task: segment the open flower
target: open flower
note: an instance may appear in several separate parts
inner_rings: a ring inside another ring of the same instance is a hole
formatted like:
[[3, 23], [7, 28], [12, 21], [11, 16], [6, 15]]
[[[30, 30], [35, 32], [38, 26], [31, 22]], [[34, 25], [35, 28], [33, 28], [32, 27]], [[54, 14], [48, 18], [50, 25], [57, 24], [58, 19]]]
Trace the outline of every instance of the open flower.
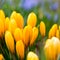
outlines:
[[43, 37], [44, 37], [46, 33], [46, 29], [45, 24], [42, 20], [40, 23], [40, 33], [42, 36]]
[[20, 40], [16, 42], [16, 51], [18, 56], [22, 59], [24, 58], [24, 45], [22, 41], [23, 40]]
[[27, 56], [27, 60], [39, 60], [38, 56], [34, 53], [35, 52], [30, 51]]
[[5, 40], [7, 47], [10, 51], [10, 52], [14, 53], [14, 40], [12, 35], [11, 32], [7, 31], [5, 33]]
[[27, 25], [32, 25], [30, 26], [35, 27], [37, 22], [37, 15], [36, 17], [35, 13], [31, 12], [28, 16], [27, 23]]
[[47, 60], [56, 60], [58, 55], [58, 51], [59, 47], [58, 49], [59, 43], [59, 39], [55, 37], [51, 37], [53, 38], [47, 40], [45, 46], [44, 45], [44, 50]]

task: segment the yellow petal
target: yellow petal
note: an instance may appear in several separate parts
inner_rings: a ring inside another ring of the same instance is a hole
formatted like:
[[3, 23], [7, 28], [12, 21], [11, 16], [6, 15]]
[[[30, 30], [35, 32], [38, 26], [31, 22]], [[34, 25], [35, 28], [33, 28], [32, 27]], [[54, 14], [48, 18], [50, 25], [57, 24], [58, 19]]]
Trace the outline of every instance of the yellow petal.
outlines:
[[57, 39], [58, 38], [60, 37], [59, 32], [59, 30], [57, 30], [56, 35]]
[[14, 40], [12, 34], [8, 31], [6, 31], [5, 34], [5, 41], [8, 49], [13, 53], [14, 53]]
[[8, 30], [9, 23], [9, 19], [10, 18], [6, 17], [5, 22], [5, 31]]
[[4, 24], [2, 20], [0, 18], [0, 38], [4, 33]]
[[16, 21], [13, 19], [12, 18], [9, 22], [9, 26], [8, 29], [13, 35], [14, 33], [14, 32], [17, 27]]
[[22, 59], [24, 58], [24, 45], [22, 41], [23, 40], [20, 40], [16, 42], [16, 51], [19, 57]]
[[32, 30], [34, 31], [30, 34], [32, 34], [30, 41], [30, 45], [32, 45], [35, 41], [38, 35], [38, 28], [36, 27], [35, 26]]
[[42, 20], [40, 23], [40, 34], [44, 37], [46, 33], [46, 29], [45, 24]]
[[5, 21], [5, 14], [3, 10], [0, 10], [0, 18], [4, 23]]
[[[44, 47], [44, 51], [47, 59], [50, 60], [48, 59], [53, 59], [54, 57], [52, 56], [56, 56], [54, 54], [54, 49], [52, 40], [48, 39], [46, 42], [45, 46]], [[53, 52], [52, 53], [52, 51], [53, 51]]]
[[27, 23], [27, 25], [32, 25], [30, 26], [35, 27], [37, 22], [37, 15], [36, 17], [35, 13], [31, 12], [28, 16]]
[[22, 40], [23, 33], [21, 29], [20, 28], [16, 28], [14, 33], [14, 37], [16, 42], [20, 40]]
[[34, 53], [35, 52], [30, 51], [27, 56], [27, 60], [39, 60], [38, 56]]
[[0, 60], [4, 60], [4, 58], [2, 54], [0, 54]]

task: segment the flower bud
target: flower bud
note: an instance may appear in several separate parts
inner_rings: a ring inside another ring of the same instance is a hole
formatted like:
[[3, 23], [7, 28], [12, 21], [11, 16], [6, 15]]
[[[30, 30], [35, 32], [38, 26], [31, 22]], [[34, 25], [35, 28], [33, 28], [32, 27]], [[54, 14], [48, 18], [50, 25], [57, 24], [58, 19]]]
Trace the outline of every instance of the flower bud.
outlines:
[[16, 42], [16, 51], [18, 56], [22, 59], [24, 58], [24, 45], [22, 41], [23, 40], [20, 40]]
[[13, 35], [14, 33], [14, 32], [17, 27], [16, 21], [13, 19], [12, 18], [9, 22], [9, 26], [8, 29]]
[[57, 24], [54, 24], [50, 30], [49, 33], [49, 38], [53, 38], [52, 37], [56, 36], [56, 32], [58, 28]]
[[9, 23], [9, 19], [10, 18], [6, 17], [5, 22], [5, 31], [8, 30]]
[[24, 29], [23, 30], [23, 40], [26, 46], [28, 45], [31, 35], [31, 26], [29, 24], [27, 27], [26, 25]]
[[16, 42], [20, 40], [22, 40], [23, 33], [21, 29], [20, 28], [16, 28], [14, 33], [14, 37]]
[[38, 56], [34, 53], [35, 52], [30, 51], [27, 56], [27, 60], [39, 60]]
[[27, 25], [29, 25], [33, 27], [37, 26], [36, 25], [37, 19], [37, 15], [36, 17], [35, 13], [31, 12], [28, 16], [27, 23]]
[[5, 41], [8, 49], [13, 53], [14, 53], [14, 40], [12, 34], [8, 31], [6, 31], [5, 34]]
[[38, 35], [38, 28], [36, 27], [35, 26], [32, 30], [34, 31], [30, 34], [32, 34], [30, 41], [30, 45], [32, 45], [35, 41]]
[[24, 21], [23, 17], [20, 13], [16, 13], [14, 10], [13, 13], [12, 13], [10, 18], [13, 19], [15, 19], [16, 22], [18, 27], [21, 28], [25, 27], [24, 26]]
[[0, 10], [0, 18], [4, 23], [5, 21], [5, 14], [3, 10]]
[[44, 37], [46, 33], [46, 29], [45, 24], [42, 20], [40, 23], [40, 33], [42, 36], [43, 37]]

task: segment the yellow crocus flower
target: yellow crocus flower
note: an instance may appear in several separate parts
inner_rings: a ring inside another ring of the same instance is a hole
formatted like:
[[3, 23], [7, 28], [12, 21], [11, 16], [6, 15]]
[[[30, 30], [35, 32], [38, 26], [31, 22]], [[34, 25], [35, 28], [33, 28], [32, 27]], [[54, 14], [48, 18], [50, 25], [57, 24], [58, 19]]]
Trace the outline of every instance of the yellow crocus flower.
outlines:
[[14, 37], [16, 42], [20, 40], [22, 40], [23, 33], [21, 29], [20, 28], [16, 28], [14, 32]]
[[38, 35], [38, 28], [36, 27], [35, 26], [32, 30], [34, 31], [30, 34], [32, 34], [30, 41], [30, 45], [32, 45], [36, 39]]
[[31, 12], [28, 16], [27, 21], [27, 25], [32, 25], [30, 26], [35, 27], [37, 22], [37, 17], [34, 12]]
[[17, 27], [16, 21], [13, 19], [12, 18], [9, 22], [8, 30], [13, 34], [14, 34], [14, 32]]
[[0, 54], [0, 60], [4, 60], [4, 58], [2, 54]]
[[24, 26], [24, 20], [22, 15], [21, 14], [14, 11], [13, 11], [10, 17], [10, 19], [15, 19], [16, 22], [18, 27], [21, 28], [25, 27]]
[[49, 38], [53, 38], [52, 37], [56, 36], [56, 32], [58, 28], [57, 24], [54, 24], [50, 30], [49, 33]]
[[30, 40], [32, 29], [30, 25], [26, 26], [25, 26], [23, 30], [23, 40], [26, 46], [27, 46]]
[[4, 24], [2, 20], [0, 18], [0, 36], [1, 38], [4, 33]]
[[24, 58], [24, 45], [22, 41], [23, 40], [20, 40], [16, 42], [16, 51], [18, 56], [22, 59]]
[[13, 53], [14, 53], [14, 40], [12, 35], [11, 32], [7, 31], [5, 33], [5, 41], [8, 49]]
[[27, 60], [39, 60], [38, 56], [34, 53], [35, 52], [30, 51], [27, 56]]
[[45, 24], [42, 20], [40, 23], [40, 33], [42, 36], [43, 37], [44, 37], [46, 33], [46, 29]]
[[59, 39], [55, 37], [51, 37], [53, 38], [47, 40], [44, 47], [44, 50], [47, 60], [56, 60], [57, 58], [58, 53], [58, 49]]
[[5, 26], [5, 31], [8, 30], [9, 22], [9, 17], [6, 17], [5, 21], [5, 25], [4, 28]]

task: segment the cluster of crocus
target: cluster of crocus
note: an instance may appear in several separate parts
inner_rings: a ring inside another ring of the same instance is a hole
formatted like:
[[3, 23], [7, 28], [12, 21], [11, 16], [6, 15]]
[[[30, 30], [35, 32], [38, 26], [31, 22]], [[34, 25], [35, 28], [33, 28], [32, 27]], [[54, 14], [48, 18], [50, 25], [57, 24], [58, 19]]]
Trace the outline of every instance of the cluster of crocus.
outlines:
[[[5, 15], [3, 11], [4, 10], [0, 10], [0, 40], [3, 36], [5, 41], [3, 42], [5, 42], [9, 52], [12, 54], [16, 54], [17, 52], [17, 57], [18, 55], [19, 59], [23, 60], [25, 57], [25, 53], [28, 48], [28, 51], [27, 58], [25, 59], [30, 60], [39, 60], [38, 56], [33, 52], [31, 50], [29, 53], [29, 49], [34, 43], [36, 39], [37, 41], [38, 34], [40, 30], [40, 33], [43, 39], [46, 35], [46, 27], [44, 22], [42, 20], [40, 23], [38, 26], [39, 26], [39, 30], [38, 32], [38, 27], [36, 27], [37, 19], [37, 17], [35, 13], [33, 12], [31, 12], [28, 16], [27, 20], [27, 24], [28, 25], [24, 26], [24, 21], [23, 16], [19, 13], [18, 13], [15, 11], [13, 11], [10, 17], [5, 17]], [[50, 35], [48, 37], [50, 38], [48, 39], [47, 40], [45, 44], [44, 49], [44, 50], [47, 60], [56, 60], [58, 56], [60, 53], [60, 46], [59, 48], [60, 44], [60, 40], [59, 42], [60, 36], [60, 26], [59, 26], [56, 24], [54, 24], [50, 30], [48, 35]], [[0, 56], [0, 60], [4, 59], [3, 55], [4, 57], [4, 55], [1, 54]]]
[[52, 39], [47, 39], [45, 44], [44, 49], [46, 57], [47, 60], [57, 60], [57, 58], [60, 53], [60, 40], [58, 38], [54, 37], [50, 38]]
[[[5, 15], [3, 11], [4, 10], [0, 10], [0, 37], [1, 39], [3, 35], [5, 39], [4, 39], [7, 47], [8, 49], [12, 54], [17, 53], [18, 57], [22, 59], [24, 59], [25, 50], [28, 46], [32, 46], [38, 36], [38, 28], [36, 27], [37, 19], [37, 15], [36, 17], [35, 13], [31, 12], [28, 16], [27, 20], [27, 24], [28, 25], [24, 26], [24, 21], [23, 16], [19, 13], [18, 13], [15, 11], [13, 11], [10, 17], [5, 17]], [[36, 57], [38, 55], [35, 56], [37, 59], [35, 60], [38, 60], [38, 58], [39, 57]], [[30, 58], [33, 60], [34, 60], [34, 57]], [[27, 59], [28, 60], [29, 60], [28, 56]], [[32, 54], [33, 53], [34, 54], [32, 51], [31, 56]], [[2, 56], [1, 59], [0, 60], [2, 60]], [[16, 50], [16, 51], [15, 52], [15, 50]]]

